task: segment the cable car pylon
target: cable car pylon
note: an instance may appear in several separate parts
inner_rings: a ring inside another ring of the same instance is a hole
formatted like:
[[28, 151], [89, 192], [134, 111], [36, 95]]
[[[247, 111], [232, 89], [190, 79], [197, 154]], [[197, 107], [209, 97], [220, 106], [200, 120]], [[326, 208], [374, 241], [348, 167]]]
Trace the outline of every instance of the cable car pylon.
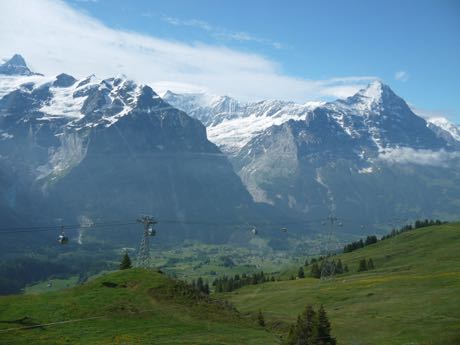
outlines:
[[343, 226], [343, 223], [338, 221], [340, 220], [332, 213], [325, 219], [327, 220], [322, 222], [322, 225], [326, 225], [329, 224], [329, 232], [326, 247], [326, 255], [321, 263], [321, 277], [320, 275], [321, 280], [330, 279], [334, 278], [336, 269], [336, 264], [334, 260], [330, 258], [331, 254], [330, 245], [336, 224], [341, 227]]
[[144, 225], [144, 230], [142, 239], [140, 244], [138, 258], [137, 263], [138, 267], [145, 268], [149, 268], [151, 263], [150, 262], [150, 237], [155, 236], [156, 232], [153, 227], [157, 222], [153, 217], [149, 216], [142, 216], [136, 221]]

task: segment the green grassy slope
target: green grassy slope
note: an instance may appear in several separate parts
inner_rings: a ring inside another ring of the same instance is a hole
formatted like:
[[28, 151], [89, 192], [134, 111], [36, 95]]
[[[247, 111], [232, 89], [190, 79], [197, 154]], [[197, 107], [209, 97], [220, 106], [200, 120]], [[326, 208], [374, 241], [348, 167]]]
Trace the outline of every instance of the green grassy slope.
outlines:
[[[235, 311], [223, 303], [199, 295], [179, 282], [172, 280], [161, 274], [138, 269], [131, 269], [101, 276], [84, 285], [58, 292], [0, 297], [0, 344], [165, 344], [278, 344], [278, 338], [257, 326], [253, 322], [243, 318]], [[63, 322], [42, 327], [18, 330], [11, 329], [37, 324], [48, 324], [57, 322]]]
[[[285, 281], [249, 286], [225, 295], [240, 311], [256, 313], [260, 308], [267, 318], [281, 334], [286, 330], [286, 323], [294, 322], [296, 317], [307, 304], [324, 304], [332, 324], [333, 333], [341, 345], [359, 345], [370, 344], [374, 345], [421, 344], [460, 344], [460, 223], [417, 229], [377, 243], [356, 251], [338, 256], [350, 267], [350, 273], [325, 281], [309, 278], [292, 281]], [[373, 259], [376, 269], [365, 273], [357, 273], [358, 261], [364, 257]]]

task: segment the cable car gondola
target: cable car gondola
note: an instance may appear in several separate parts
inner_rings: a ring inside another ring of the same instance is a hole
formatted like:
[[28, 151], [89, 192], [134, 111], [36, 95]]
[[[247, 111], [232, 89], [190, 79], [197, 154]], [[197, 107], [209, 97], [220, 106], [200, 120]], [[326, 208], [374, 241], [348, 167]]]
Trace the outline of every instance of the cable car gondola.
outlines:
[[150, 236], [155, 236], [156, 234], [156, 230], [154, 229], [152, 224], [150, 224], [147, 229], [147, 234]]
[[58, 237], [58, 242], [62, 245], [64, 245], [68, 243], [69, 241], [68, 235], [67, 237], [64, 231], [64, 226], [61, 226], [61, 233]]

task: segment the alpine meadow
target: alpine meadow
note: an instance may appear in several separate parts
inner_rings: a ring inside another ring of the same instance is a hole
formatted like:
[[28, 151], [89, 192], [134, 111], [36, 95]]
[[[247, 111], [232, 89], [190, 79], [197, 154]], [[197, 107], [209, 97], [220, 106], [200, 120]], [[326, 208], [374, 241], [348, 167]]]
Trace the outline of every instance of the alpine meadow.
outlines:
[[460, 76], [460, 3], [452, 0], [390, 0], [302, 1], [120, 0], [0, 0], [0, 344], [170, 345], [459, 345], [460, 341], [460, 89], [456, 76]]

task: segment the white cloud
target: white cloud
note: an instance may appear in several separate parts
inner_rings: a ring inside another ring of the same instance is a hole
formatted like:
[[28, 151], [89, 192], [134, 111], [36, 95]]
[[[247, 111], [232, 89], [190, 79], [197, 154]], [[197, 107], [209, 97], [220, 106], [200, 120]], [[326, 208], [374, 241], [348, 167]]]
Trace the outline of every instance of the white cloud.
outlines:
[[277, 49], [281, 49], [283, 46], [281, 43], [270, 40], [263, 38], [257, 37], [248, 33], [244, 32], [234, 32], [229, 30], [214, 26], [204, 21], [196, 19], [189, 19], [185, 20], [174, 17], [166, 16], [165, 15], [161, 18], [168, 23], [175, 26], [185, 26], [198, 28], [207, 32], [213, 37], [228, 40], [232, 40], [242, 42], [255, 42], [260, 44], [267, 45], [271, 46]]
[[389, 149], [379, 155], [379, 160], [392, 164], [412, 164], [434, 166], [438, 166], [447, 167], [452, 160], [460, 158], [460, 151], [451, 152], [443, 150], [435, 151], [422, 149], [418, 150], [407, 147], [402, 147], [400, 148]]
[[325, 80], [312, 80], [292, 77], [282, 73], [279, 64], [265, 57], [220, 46], [172, 41], [128, 31], [110, 28], [87, 15], [58, 0], [17, 0], [13, 1], [0, 1], [0, 56], [6, 57], [18, 53], [22, 54], [28, 62], [32, 70], [50, 75], [66, 72], [78, 77], [84, 77], [93, 73], [103, 78], [123, 74], [139, 82], [147, 83], [159, 92], [168, 88], [174, 91], [201, 90], [230, 95], [245, 100], [272, 98], [301, 101], [348, 96], [372, 81], [374, 77], [356, 77], [336, 78]]
[[409, 75], [404, 71], [398, 71], [397, 73], [396, 71], [394, 78], [399, 81], [405, 82], [409, 79]]
[[173, 17], [163, 15], [162, 18], [164, 21], [172, 25], [179, 26], [183, 26], [196, 27], [206, 31], [212, 31], [216, 29], [206, 22], [199, 20], [195, 19], [183, 20]]

